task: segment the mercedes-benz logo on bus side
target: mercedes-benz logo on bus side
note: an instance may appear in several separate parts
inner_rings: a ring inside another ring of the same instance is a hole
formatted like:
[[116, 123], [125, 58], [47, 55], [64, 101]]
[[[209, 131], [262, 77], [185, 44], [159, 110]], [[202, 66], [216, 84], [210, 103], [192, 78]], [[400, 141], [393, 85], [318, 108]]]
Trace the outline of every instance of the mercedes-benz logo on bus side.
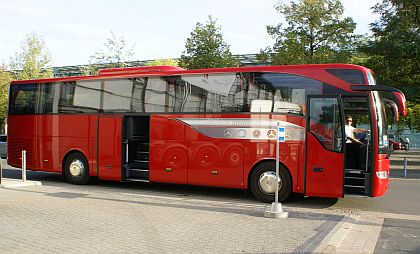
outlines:
[[232, 137], [233, 135], [233, 131], [230, 129], [225, 129], [224, 134], [225, 137], [228, 138]]

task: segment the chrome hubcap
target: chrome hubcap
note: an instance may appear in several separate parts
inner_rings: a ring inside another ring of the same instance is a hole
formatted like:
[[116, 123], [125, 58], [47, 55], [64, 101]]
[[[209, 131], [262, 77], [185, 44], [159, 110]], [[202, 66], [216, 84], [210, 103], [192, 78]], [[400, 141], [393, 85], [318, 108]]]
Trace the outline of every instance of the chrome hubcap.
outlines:
[[69, 169], [71, 175], [74, 176], [80, 176], [84, 170], [84, 166], [82, 162], [81, 161], [76, 159], [75, 161], [74, 159], [70, 165]]
[[[274, 194], [276, 189], [276, 176], [275, 172], [269, 171], [268, 172], [264, 172], [259, 178], [259, 187], [261, 191], [267, 194]], [[279, 186], [279, 190], [280, 190], [282, 186], [282, 182], [280, 176], [278, 182]]]

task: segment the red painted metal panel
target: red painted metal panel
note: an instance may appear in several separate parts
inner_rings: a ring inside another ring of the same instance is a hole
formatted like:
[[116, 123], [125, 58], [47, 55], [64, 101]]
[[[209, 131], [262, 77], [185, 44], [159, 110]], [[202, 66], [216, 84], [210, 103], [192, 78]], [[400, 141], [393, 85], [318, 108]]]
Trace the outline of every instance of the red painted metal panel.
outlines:
[[59, 156], [60, 160], [64, 160], [64, 158], [70, 151], [79, 151], [85, 156], [88, 161], [91, 176], [97, 176], [96, 168], [97, 168], [96, 162], [97, 146], [97, 133], [98, 115], [60, 115], [58, 123], [58, 130]]
[[187, 143], [185, 139], [185, 124], [182, 123], [176, 120], [177, 115], [164, 115], [160, 116], [151, 116], [150, 121], [150, 148], [149, 171], [149, 177], [152, 182], [163, 182], [172, 183], [187, 184], [188, 162]]
[[122, 175], [122, 159], [121, 155], [122, 151], [122, 116], [100, 116], [98, 119], [98, 179], [114, 180], [121, 181]]
[[[377, 154], [374, 158], [374, 171], [372, 174], [373, 179], [372, 192], [372, 197], [376, 197], [384, 195], [388, 190], [389, 183], [390, 165], [390, 161], [387, 157], [386, 159], [387, 154]], [[385, 179], [380, 179], [376, 174], [376, 172], [381, 172], [379, 171], [383, 171], [387, 172], [387, 176], [389, 176]]]
[[35, 115], [31, 116], [27, 115], [14, 115], [9, 117], [9, 157], [9, 165], [21, 167], [21, 150], [27, 150], [27, 169], [54, 172], [61, 172], [63, 159], [68, 152], [73, 151], [79, 151], [87, 158], [92, 175], [96, 175], [96, 137], [97, 115]]
[[310, 196], [329, 197], [342, 197], [343, 194], [344, 154], [326, 150], [320, 143], [312, 133], [308, 132], [307, 137], [306, 176], [306, 195]]
[[[286, 166], [292, 178], [292, 188], [293, 192], [300, 193], [304, 192], [304, 141], [296, 142], [287, 141], [280, 144], [280, 162]], [[275, 148], [276, 144], [272, 141], [268, 141], [266, 142], [248, 142], [243, 144], [245, 148], [244, 161], [244, 188], [249, 188], [248, 183], [248, 179], [254, 166], [261, 162], [268, 160], [275, 160], [276, 155]]]
[[235, 142], [219, 140], [209, 140], [199, 141], [193, 140], [189, 142], [188, 151], [189, 158], [188, 169], [188, 184], [199, 185], [214, 186], [236, 188], [243, 188], [244, 184], [243, 165], [243, 160], [244, 156], [243, 151], [243, 145], [239, 142]]
[[27, 169], [35, 169], [34, 164], [34, 151], [36, 151], [34, 146], [35, 142], [35, 116], [31, 115], [21, 115], [19, 116], [9, 116], [8, 121], [8, 164], [12, 166], [18, 167], [22, 167], [21, 155], [22, 150], [26, 150], [27, 156]]
[[[218, 123], [237, 119], [240, 122], [250, 120], [255, 121], [280, 120], [292, 123], [304, 130], [304, 118], [300, 117], [279, 115], [275, 116], [265, 115], [256, 116], [244, 114], [191, 114], [183, 115], [151, 115], [150, 142], [150, 180], [154, 182], [164, 182], [225, 187], [236, 188], [248, 188], [248, 178], [253, 167], [261, 161], [275, 159], [275, 141], [265, 140], [234, 139], [224, 137], [216, 138], [205, 135], [199, 131], [207, 131], [206, 126], [200, 126], [200, 123], [210, 123], [207, 128], [214, 127], [221, 128], [222, 134], [225, 127], [218, 127]], [[303, 167], [304, 163], [303, 154], [303, 134], [300, 141], [289, 141], [281, 145], [281, 161], [289, 169], [293, 179], [293, 191], [298, 192], [303, 192]], [[194, 126], [186, 124], [198, 120]], [[210, 133], [218, 132], [212, 129]]]

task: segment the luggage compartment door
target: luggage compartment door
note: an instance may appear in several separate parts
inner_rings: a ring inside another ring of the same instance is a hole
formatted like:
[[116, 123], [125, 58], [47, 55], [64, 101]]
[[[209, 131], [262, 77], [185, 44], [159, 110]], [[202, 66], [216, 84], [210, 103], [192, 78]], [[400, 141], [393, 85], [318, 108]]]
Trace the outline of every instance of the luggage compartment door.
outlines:
[[122, 116], [98, 116], [97, 154], [98, 176], [99, 180], [100, 179], [121, 181], [122, 177], [122, 160], [121, 156], [122, 152]]

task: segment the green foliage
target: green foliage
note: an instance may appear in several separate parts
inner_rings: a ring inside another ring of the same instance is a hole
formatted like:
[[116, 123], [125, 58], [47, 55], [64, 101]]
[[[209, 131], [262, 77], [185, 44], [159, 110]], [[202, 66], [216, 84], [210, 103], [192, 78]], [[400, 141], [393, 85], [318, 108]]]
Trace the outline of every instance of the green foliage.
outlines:
[[377, 4], [374, 8], [374, 12], [380, 14], [380, 20], [372, 24], [373, 40], [366, 43], [359, 51], [370, 56], [365, 65], [376, 71], [378, 83], [396, 87], [404, 92], [408, 101], [408, 116], [402, 119], [402, 123], [412, 129], [420, 130], [420, 93], [419, 89], [420, 81], [420, 2], [409, 0], [385, 0], [381, 3]]
[[0, 66], [0, 126], [3, 126], [7, 117], [8, 99], [8, 93], [9, 85], [12, 80], [12, 75], [8, 72], [6, 71], [6, 67], [4, 66]]
[[186, 49], [182, 54], [180, 60], [180, 66], [184, 68], [191, 69], [208, 68], [227, 67], [238, 66], [239, 62], [234, 58], [230, 51], [229, 46], [226, 42], [223, 41], [223, 37], [221, 31], [221, 27], [216, 25], [216, 21], [210, 16], [206, 24], [197, 23], [195, 29], [190, 35], [185, 45]]
[[171, 58], [166, 58], [164, 59], [156, 59], [147, 63], [146, 66], [178, 66], [178, 61]]
[[420, 131], [420, 101], [418, 100], [415, 102], [408, 102], [407, 105], [407, 116], [402, 118], [399, 123], [400, 127], [402, 125], [409, 128], [409, 129], [414, 130]]
[[122, 36], [118, 38], [111, 30], [110, 33], [110, 37], [106, 38], [106, 42], [104, 43], [105, 49], [102, 49], [96, 52], [91, 56], [89, 60], [89, 64], [82, 69], [82, 73], [85, 75], [96, 75], [99, 69], [99, 65], [106, 65], [106, 68], [113, 68], [126, 67], [126, 63], [134, 54], [133, 48], [127, 48], [124, 37]]
[[95, 60], [92, 56], [89, 60], [89, 61], [88, 65], [85, 65], [81, 66], [80, 71], [81, 69], [81, 74], [84, 76], [93, 76], [98, 74], [100, 68], [99, 65], [94, 63]]
[[284, 28], [282, 24], [275, 26], [267, 26], [267, 33], [276, 39], [274, 46], [260, 53], [261, 58], [264, 58], [264, 54], [271, 56], [273, 64], [293, 64], [316, 63], [347, 62], [351, 60], [352, 54], [357, 42], [361, 37], [357, 35], [353, 34], [356, 25], [350, 17], [342, 18], [344, 8], [339, 0], [301, 0], [297, 3], [292, 1], [289, 6], [280, 0], [275, 7], [277, 11], [285, 17], [287, 24]]
[[44, 41], [34, 32], [28, 34], [21, 44], [21, 52], [16, 52], [15, 57], [11, 59], [10, 68], [16, 71], [15, 78], [19, 80], [31, 79], [48, 78], [53, 77], [53, 72], [51, 66], [51, 57], [49, 52], [46, 46]]

